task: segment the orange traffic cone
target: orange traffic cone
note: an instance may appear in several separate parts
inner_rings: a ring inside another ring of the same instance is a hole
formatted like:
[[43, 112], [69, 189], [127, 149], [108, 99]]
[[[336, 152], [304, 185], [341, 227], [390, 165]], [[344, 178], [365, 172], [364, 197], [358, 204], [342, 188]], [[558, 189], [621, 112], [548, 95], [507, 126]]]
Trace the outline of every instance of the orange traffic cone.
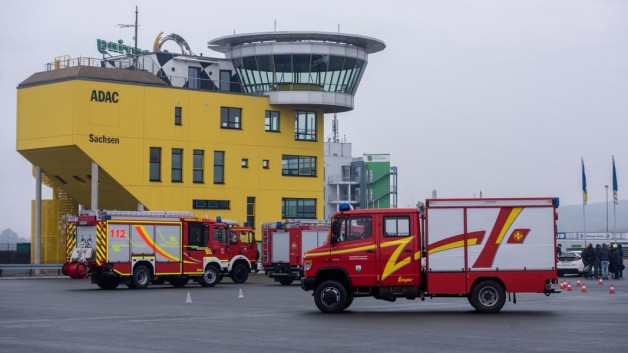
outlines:
[[588, 292], [586, 288], [586, 286], [584, 283], [582, 286], [581, 292], [586, 293], [584, 292]]
[[615, 294], [615, 289], [613, 285], [611, 283], [610, 287], [609, 294]]
[[565, 289], [567, 285], [566, 281], [564, 279], [562, 283], [561, 281], [560, 288], [561, 289]]
[[576, 283], [576, 286], [579, 286], [577, 287], [581, 286], [581, 283], [579, 279], [578, 279]]
[[598, 285], [603, 286], [604, 285], [603, 280], [604, 279], [600, 278], [598, 284]]
[[572, 288], [570, 283], [568, 283], [567, 287], [567, 291], [572, 291]]

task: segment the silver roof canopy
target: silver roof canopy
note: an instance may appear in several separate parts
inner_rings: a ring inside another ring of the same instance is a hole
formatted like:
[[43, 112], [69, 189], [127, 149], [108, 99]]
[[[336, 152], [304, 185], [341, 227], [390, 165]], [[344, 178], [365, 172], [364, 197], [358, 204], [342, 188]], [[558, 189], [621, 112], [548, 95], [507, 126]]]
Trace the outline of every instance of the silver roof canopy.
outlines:
[[384, 50], [386, 46], [383, 41], [370, 37], [351, 34], [327, 32], [310, 32], [285, 31], [281, 32], [267, 32], [230, 35], [208, 41], [208, 48], [218, 52], [226, 53], [235, 47], [240, 45], [273, 42], [324, 42], [339, 44], [343, 44], [363, 48], [369, 54], [378, 52]]

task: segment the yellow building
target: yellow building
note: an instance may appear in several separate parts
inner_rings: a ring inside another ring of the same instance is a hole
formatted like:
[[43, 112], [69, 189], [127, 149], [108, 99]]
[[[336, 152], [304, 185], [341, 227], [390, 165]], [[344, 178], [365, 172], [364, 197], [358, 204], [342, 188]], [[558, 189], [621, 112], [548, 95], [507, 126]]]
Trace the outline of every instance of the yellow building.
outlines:
[[[353, 97], [365, 68], [367, 54], [385, 48], [381, 41], [365, 37], [314, 32], [274, 32], [224, 37], [209, 42], [209, 47], [225, 53], [225, 59], [194, 56], [184, 51], [180, 55], [153, 51], [134, 57], [125, 55], [106, 60], [83, 60], [58, 59], [44, 72], [36, 73], [18, 85], [17, 124], [17, 150], [35, 166], [38, 180], [53, 188], [56, 201], [34, 201], [33, 262], [41, 262], [41, 250], [55, 246], [57, 258], [44, 250], [44, 262], [64, 262], [65, 252], [58, 245], [65, 232], [61, 214], [75, 212], [78, 206], [92, 209], [190, 211], [201, 217], [230, 219], [260, 228], [262, 223], [291, 218], [320, 218], [324, 217], [323, 176], [323, 113], [347, 111], [353, 108]], [[121, 50], [99, 39], [98, 50]], [[50, 229], [57, 228], [58, 236], [50, 235]]]

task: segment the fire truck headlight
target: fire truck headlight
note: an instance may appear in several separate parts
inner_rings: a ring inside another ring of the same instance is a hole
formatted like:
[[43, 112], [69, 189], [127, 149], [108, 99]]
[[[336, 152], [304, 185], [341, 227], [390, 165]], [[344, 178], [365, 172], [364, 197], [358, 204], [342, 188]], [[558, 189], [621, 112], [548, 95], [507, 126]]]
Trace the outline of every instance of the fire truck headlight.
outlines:
[[304, 270], [307, 271], [311, 268], [312, 264], [312, 261], [307, 259], [305, 260], [304, 261]]

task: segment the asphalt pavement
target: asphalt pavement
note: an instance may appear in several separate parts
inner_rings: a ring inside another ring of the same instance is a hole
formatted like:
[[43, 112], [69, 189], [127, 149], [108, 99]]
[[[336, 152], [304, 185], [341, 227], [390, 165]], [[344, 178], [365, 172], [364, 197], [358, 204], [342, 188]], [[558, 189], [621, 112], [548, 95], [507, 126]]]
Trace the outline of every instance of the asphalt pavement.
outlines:
[[[123, 286], [115, 290], [101, 290], [87, 280], [71, 280], [66, 278], [0, 279], [0, 352], [273, 352], [466, 352], [617, 352], [628, 351], [628, 279], [609, 281], [600, 286], [597, 280], [581, 280], [588, 286], [585, 293], [576, 284], [577, 277], [565, 278], [571, 282], [573, 290], [547, 296], [540, 294], [517, 294], [517, 304], [508, 302], [498, 314], [480, 314], [475, 312], [465, 298], [428, 298], [424, 301], [401, 299], [394, 303], [358, 297], [346, 312], [339, 314], [321, 314], [316, 307], [310, 292], [303, 292], [298, 285], [282, 286], [261, 274], [254, 274], [246, 284], [234, 284], [228, 278], [214, 288], [204, 288], [193, 282], [181, 289], [165, 285], [152, 286], [143, 290], [132, 290]], [[611, 282], [616, 294], [609, 294]]]

